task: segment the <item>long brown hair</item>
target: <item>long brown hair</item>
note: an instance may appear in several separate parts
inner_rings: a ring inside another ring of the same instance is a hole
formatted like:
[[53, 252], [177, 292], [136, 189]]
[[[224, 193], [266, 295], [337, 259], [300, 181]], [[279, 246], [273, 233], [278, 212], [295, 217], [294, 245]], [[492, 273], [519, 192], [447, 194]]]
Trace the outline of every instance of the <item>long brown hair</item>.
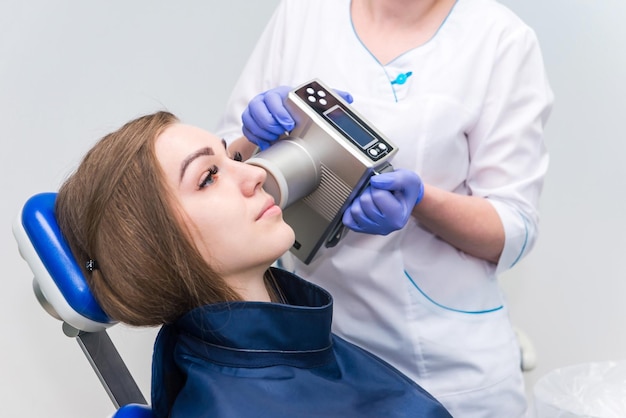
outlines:
[[[172, 113], [162, 111], [135, 119], [102, 139], [87, 153], [77, 169], [60, 188], [56, 202], [56, 214], [60, 227], [85, 275], [92, 292], [106, 313], [114, 319], [136, 326], [149, 326], [172, 322], [187, 311], [204, 304], [241, 299], [208, 265], [197, 250], [189, 235], [177, 220], [177, 210], [165, 184], [164, 175], [156, 158], [154, 147], [156, 138], [164, 129], [179, 121]], [[85, 266], [89, 260], [95, 260], [98, 268], [88, 271]]]

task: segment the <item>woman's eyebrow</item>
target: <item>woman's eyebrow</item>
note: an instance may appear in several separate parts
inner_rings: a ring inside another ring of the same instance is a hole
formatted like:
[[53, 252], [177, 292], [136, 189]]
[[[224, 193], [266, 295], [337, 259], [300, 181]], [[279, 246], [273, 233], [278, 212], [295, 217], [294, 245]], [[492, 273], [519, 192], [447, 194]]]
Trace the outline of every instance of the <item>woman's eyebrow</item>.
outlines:
[[181, 183], [187, 168], [193, 161], [199, 157], [203, 156], [207, 156], [214, 155], [214, 150], [210, 147], [205, 147], [189, 155], [181, 164], [179, 183], [180, 181]]

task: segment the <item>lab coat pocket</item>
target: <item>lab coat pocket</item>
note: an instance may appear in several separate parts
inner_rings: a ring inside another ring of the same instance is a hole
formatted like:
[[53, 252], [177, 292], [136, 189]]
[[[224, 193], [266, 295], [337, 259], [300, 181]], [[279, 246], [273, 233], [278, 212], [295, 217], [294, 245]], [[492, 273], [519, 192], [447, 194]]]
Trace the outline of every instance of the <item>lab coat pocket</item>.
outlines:
[[520, 357], [518, 345], [510, 323], [507, 309], [503, 306], [498, 309], [473, 313], [451, 310], [433, 303], [423, 294], [413, 288], [409, 290], [411, 299], [412, 328], [414, 344], [418, 348], [422, 363], [422, 372], [428, 389], [438, 394], [469, 393], [487, 388], [520, 373]]

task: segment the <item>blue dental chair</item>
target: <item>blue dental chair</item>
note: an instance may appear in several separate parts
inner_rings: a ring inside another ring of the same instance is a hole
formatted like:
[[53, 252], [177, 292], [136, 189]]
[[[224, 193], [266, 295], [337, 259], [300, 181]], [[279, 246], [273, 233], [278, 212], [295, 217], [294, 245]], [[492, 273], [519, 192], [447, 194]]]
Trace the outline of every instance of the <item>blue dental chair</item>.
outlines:
[[152, 411], [107, 333], [107, 329], [116, 324], [102, 310], [94, 298], [80, 269], [58, 227], [54, 212], [55, 193], [41, 193], [33, 196], [27, 200], [13, 226], [13, 230], [20, 254], [28, 264], [34, 275], [33, 286], [36, 297], [42, 306], [49, 314], [63, 322], [62, 331], [69, 337], [75, 338], [89, 361], [117, 410], [113, 418], [153, 418]]

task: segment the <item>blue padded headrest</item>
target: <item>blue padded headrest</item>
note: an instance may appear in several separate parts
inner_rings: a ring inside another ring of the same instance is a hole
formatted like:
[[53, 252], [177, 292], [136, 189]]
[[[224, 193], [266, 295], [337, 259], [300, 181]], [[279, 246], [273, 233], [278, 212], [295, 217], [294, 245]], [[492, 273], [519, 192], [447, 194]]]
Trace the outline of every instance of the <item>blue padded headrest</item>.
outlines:
[[[50, 277], [38, 277], [46, 274], [38, 274], [31, 261], [25, 255], [23, 250], [24, 243], [20, 243], [20, 251], [31, 267], [45, 297], [52, 305], [62, 319], [74, 327], [88, 331], [94, 331], [101, 326], [105, 328], [115, 323], [106, 314], [101, 308], [91, 293], [85, 278], [58, 226], [54, 211], [56, 193], [43, 193], [32, 196], [25, 204], [21, 214], [21, 224], [36, 253]], [[63, 300], [58, 301], [58, 294], [55, 287], [70, 308], [69, 316], [73, 318], [74, 312], [78, 315], [78, 320], [66, 319], [66, 305], [60, 308], [56, 305], [63, 304]], [[15, 232], [19, 244], [18, 232]], [[81, 321], [83, 316], [87, 321]], [[53, 284], [47, 283], [51, 279]]]

